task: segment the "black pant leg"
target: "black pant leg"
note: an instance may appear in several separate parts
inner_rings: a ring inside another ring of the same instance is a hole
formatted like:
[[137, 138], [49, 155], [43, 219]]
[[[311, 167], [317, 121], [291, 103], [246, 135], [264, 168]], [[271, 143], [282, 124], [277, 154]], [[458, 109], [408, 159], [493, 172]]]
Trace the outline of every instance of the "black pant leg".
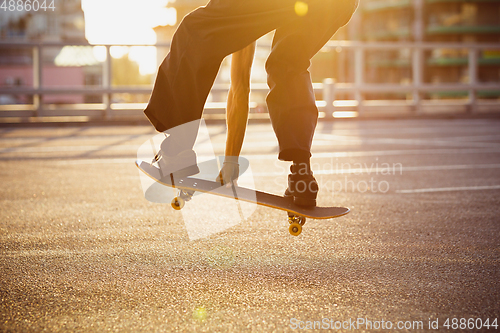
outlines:
[[271, 89], [267, 98], [267, 102], [272, 123], [277, 136], [280, 148], [279, 160], [303, 160], [310, 157], [310, 150], [318, 116], [318, 110], [315, 103], [315, 97], [309, 71], [310, 59], [319, 51], [341, 26], [346, 25], [357, 7], [357, 0], [343, 0], [341, 1], [324, 1], [311, 4], [307, 15], [277, 29], [273, 42], [273, 48], [266, 64], [266, 69], [268, 73], [268, 83]]
[[199, 8], [185, 17], [179, 26], [173, 37], [170, 52], [161, 65], [159, 69], [151, 97], [145, 112], [147, 116], [158, 131], [164, 131], [182, 124], [201, 118], [204, 105], [224, 57], [243, 48], [263, 35], [294, 18], [293, 8], [295, 0], [213, 0], [205, 7]]

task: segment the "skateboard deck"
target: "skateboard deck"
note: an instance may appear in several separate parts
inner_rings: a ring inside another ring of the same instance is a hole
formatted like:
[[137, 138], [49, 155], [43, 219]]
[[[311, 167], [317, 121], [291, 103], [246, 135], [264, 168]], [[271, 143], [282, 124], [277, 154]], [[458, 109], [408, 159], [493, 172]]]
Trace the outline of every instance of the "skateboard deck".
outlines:
[[162, 177], [159, 169], [144, 161], [137, 160], [136, 165], [140, 170], [157, 182], [166, 186], [179, 189], [179, 195], [173, 199], [171, 203], [173, 208], [177, 210], [182, 209], [186, 201], [190, 199], [195, 192], [201, 192], [253, 203], [264, 206], [285, 211], [287, 212], [290, 224], [289, 230], [291, 234], [296, 236], [300, 234], [306, 218], [321, 219], [327, 219], [339, 217], [349, 213], [349, 208], [341, 207], [302, 207], [294, 204], [292, 198], [282, 196], [256, 190], [233, 185], [229, 186], [222, 185], [218, 182], [192, 177], [187, 177], [176, 179], [168, 175]]

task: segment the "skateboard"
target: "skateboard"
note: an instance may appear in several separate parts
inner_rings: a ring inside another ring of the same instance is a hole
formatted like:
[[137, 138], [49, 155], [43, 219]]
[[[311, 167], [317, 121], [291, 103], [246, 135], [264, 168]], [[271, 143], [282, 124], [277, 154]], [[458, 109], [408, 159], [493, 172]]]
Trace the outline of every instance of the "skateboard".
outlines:
[[182, 209], [187, 201], [189, 201], [196, 192], [206, 193], [248, 202], [255, 203], [259, 205], [281, 210], [286, 211], [288, 215], [289, 227], [289, 233], [294, 236], [300, 235], [307, 218], [316, 219], [327, 219], [339, 217], [349, 213], [349, 208], [341, 207], [302, 207], [294, 204], [292, 197], [286, 197], [234, 185], [226, 186], [218, 182], [192, 177], [187, 177], [175, 179], [170, 174], [160, 178], [160, 173], [158, 168], [144, 161], [137, 160], [136, 165], [140, 170], [157, 182], [166, 186], [178, 189], [178, 195], [172, 199], [171, 204], [172, 208], [176, 210]]

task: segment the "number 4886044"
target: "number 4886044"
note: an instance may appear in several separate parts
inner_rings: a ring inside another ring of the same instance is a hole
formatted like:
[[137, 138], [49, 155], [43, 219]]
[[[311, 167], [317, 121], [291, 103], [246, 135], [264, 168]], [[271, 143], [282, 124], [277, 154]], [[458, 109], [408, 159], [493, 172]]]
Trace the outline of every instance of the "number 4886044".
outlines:
[[462, 318], [452, 318], [450, 321], [450, 318], [447, 318], [443, 325], [445, 328], [454, 330], [461, 329], [463, 330], [468, 329], [473, 329], [478, 330], [485, 329], [489, 329], [491, 328], [496, 330], [498, 327], [497, 318], [492, 319], [491, 324], [489, 317], [484, 320], [480, 318], [468, 318], [470, 319]]
[[[55, 11], [55, 0], [49, 1], [45, 0], [41, 1], [37, 0], [4, 0], [0, 6], [0, 10], [7, 11], [12, 11], [10, 12], [16, 11], [20, 12], [21, 11], [35, 11], [35, 12], [43, 10], [44, 11], [50, 10]], [[48, 1], [50, 3], [47, 5]]]

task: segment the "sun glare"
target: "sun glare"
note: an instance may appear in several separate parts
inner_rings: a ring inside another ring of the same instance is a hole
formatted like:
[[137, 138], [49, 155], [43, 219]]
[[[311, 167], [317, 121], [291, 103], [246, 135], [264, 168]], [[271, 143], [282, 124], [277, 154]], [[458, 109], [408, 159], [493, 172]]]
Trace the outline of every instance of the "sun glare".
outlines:
[[[142, 44], [151, 45], [156, 43], [156, 35], [153, 28], [157, 26], [174, 25], [177, 21], [175, 8], [166, 8], [169, 0], [144, 0], [139, 2], [135, 0], [82, 0], [82, 8], [85, 14], [86, 37], [91, 44]], [[120, 58], [128, 52], [131, 60], [138, 62], [141, 74], [150, 74], [156, 72], [156, 52], [154, 47], [135, 46], [131, 47], [117, 47], [110, 48], [111, 57]], [[105, 50], [98, 48], [93, 52], [99, 60], [105, 59]]]

